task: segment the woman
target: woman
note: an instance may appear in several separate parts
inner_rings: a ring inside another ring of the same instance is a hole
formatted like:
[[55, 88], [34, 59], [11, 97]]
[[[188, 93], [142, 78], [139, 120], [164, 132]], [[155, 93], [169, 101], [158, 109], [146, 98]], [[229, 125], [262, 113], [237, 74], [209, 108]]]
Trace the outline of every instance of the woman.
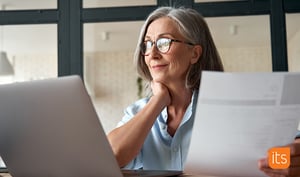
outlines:
[[138, 169], [182, 169], [187, 153], [191, 132], [194, 117], [193, 114], [195, 108], [201, 73], [201, 70], [213, 70], [222, 71], [223, 67], [219, 56], [206, 23], [199, 13], [191, 9], [162, 7], [150, 14], [141, 30], [137, 48], [135, 54], [135, 60], [139, 74], [151, 85], [152, 96], [138, 101], [126, 109], [125, 115], [118, 128], [111, 132], [108, 137], [120, 166], [122, 167]]
[[196, 11], [192, 9], [181, 8], [161, 7], [150, 14], [141, 30], [135, 54], [135, 61], [138, 72], [150, 85], [152, 93], [151, 97], [139, 100], [127, 108], [124, 116], [118, 127], [108, 134], [108, 138], [120, 167], [135, 169], [155, 169], [182, 170], [185, 162], [190, 140], [194, 117], [197, 96], [202, 70], [206, 70], [223, 71], [223, 66], [208, 27], [202, 16]]

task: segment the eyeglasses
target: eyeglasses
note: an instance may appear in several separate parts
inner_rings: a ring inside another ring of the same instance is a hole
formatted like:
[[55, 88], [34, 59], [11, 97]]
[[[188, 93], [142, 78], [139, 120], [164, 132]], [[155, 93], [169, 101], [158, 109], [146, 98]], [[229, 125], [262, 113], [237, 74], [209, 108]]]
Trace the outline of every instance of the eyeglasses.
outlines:
[[195, 46], [193, 44], [189, 42], [182, 41], [174, 39], [164, 38], [160, 38], [155, 41], [147, 40], [142, 43], [140, 47], [141, 47], [141, 54], [145, 56], [148, 56], [150, 53], [153, 46], [154, 44], [156, 48], [157, 48], [159, 52], [163, 54], [168, 52], [170, 48], [172, 42], [177, 42], [186, 44]]

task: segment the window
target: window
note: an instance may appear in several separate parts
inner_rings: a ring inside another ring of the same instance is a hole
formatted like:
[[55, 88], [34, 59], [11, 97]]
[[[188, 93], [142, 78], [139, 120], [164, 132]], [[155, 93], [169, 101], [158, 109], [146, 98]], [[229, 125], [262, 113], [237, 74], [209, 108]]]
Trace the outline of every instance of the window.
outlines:
[[2, 52], [1, 55], [5, 53], [6, 58], [10, 64], [13, 68], [13, 73], [2, 75], [0, 75], [0, 84], [14, 82], [26, 81], [53, 77], [57, 77], [57, 25], [47, 25], [17, 25], [1, 26], [0, 29], [2, 33], [0, 40], [1, 40], [1, 45], [0, 47]]
[[223, 62], [225, 71], [243, 72], [245, 71], [249, 72], [258, 71], [272, 71], [271, 47], [270, 44], [270, 36], [269, 17], [266, 15], [262, 15], [258, 16], [248, 16], [226, 17], [220, 17], [208, 18], [206, 19], [211, 31], [213, 37]]
[[83, 7], [85, 8], [102, 7], [114, 7], [131, 6], [139, 6], [152, 5], [156, 5], [156, 0], [125, 0], [127, 1], [121, 0], [112, 0], [114, 1], [108, 0], [83, 0]]
[[8, 0], [6, 1], [1, 1], [2, 8], [4, 7], [5, 10], [21, 10], [38, 9], [56, 9], [57, 7], [57, 0], [28, 0], [24, 1], [20, 0]]
[[286, 24], [287, 38], [288, 58], [288, 65], [289, 71], [294, 72], [299, 72], [300, 70], [300, 47], [299, 49], [300, 43], [300, 25], [298, 22], [300, 18], [300, 14], [299, 13], [297, 14], [286, 14]]
[[139, 98], [138, 93], [138, 77], [133, 64], [133, 55], [137, 42], [140, 28], [144, 22], [117, 22], [84, 24], [84, 80], [90, 94], [92, 96], [94, 105], [106, 132], [108, 132], [116, 127], [118, 121], [122, 118], [124, 108]]

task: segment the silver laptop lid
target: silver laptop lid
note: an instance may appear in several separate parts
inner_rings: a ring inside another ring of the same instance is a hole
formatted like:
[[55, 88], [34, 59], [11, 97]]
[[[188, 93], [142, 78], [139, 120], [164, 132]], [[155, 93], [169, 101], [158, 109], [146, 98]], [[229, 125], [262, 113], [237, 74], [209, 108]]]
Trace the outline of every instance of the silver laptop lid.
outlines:
[[17, 177], [29, 176], [32, 177], [50, 176], [57, 177], [80, 177], [84, 176], [95, 177], [121, 177], [122, 175], [108, 142], [104, 131], [101, 125], [88, 94], [79, 76], [68, 76], [59, 78], [3, 85], [0, 86], [0, 154], [12, 176]]

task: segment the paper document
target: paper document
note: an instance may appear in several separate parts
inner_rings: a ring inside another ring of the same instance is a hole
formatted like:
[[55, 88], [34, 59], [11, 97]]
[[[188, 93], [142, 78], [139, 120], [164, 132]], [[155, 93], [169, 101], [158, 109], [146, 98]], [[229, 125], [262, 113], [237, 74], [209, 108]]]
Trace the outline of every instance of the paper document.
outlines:
[[271, 73], [233, 73], [211, 72], [203, 72], [201, 81], [195, 118], [190, 147], [184, 171], [189, 174], [201, 174], [215, 176], [262, 177], [266, 175], [258, 169], [258, 160], [267, 156], [268, 149], [277, 146], [285, 145], [291, 143], [297, 134], [300, 117], [300, 73], [275, 72]]
[[1, 157], [0, 158], [0, 168], [6, 168], [6, 167]]

